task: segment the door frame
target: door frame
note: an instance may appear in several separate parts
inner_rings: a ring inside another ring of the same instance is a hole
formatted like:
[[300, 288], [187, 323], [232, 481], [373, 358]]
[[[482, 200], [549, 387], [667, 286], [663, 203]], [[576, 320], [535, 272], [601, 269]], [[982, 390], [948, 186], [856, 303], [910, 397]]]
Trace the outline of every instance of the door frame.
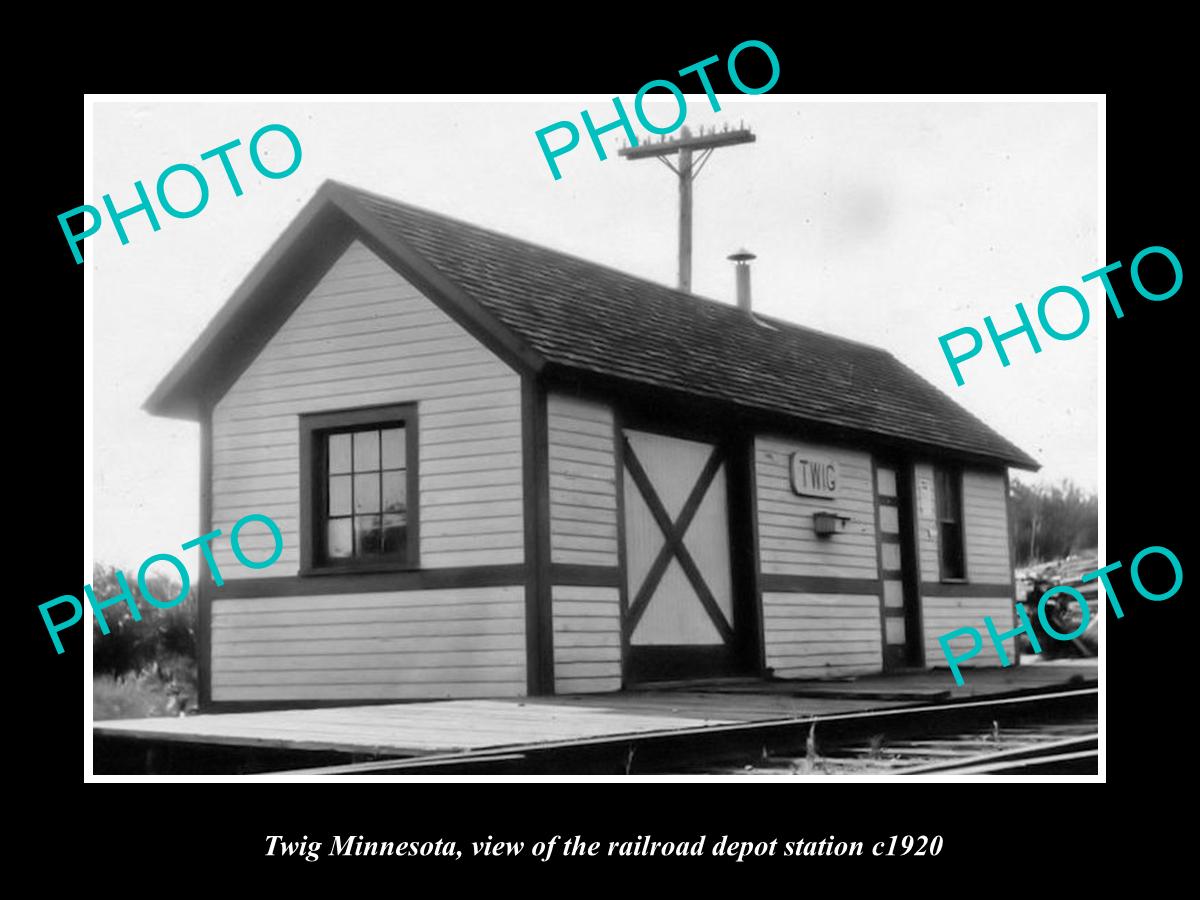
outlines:
[[[884, 672], [925, 667], [922, 604], [916, 530], [919, 526], [913, 493], [914, 479], [914, 462], [904, 456], [872, 454], [872, 489], [875, 511], [875, 525], [879, 582], [881, 655]], [[882, 548], [884, 543], [880, 511], [881, 501], [878, 484], [878, 470], [882, 466], [896, 472], [896, 499], [902, 578], [902, 614], [905, 624], [905, 646], [901, 654], [889, 653], [886, 624], [890, 609], [885, 604], [883, 554]]]
[[[685, 418], [676, 412], [630, 403], [613, 403], [613, 416], [618, 528], [621, 668], [624, 688], [659, 680], [690, 679], [736, 675], [758, 675], [762, 672], [761, 613], [757, 579], [757, 543], [754, 516], [753, 435], [725, 425], [717, 418]], [[713, 444], [721, 451], [725, 472], [729, 551], [733, 640], [723, 650], [713, 645], [662, 645], [661, 665], [635, 665], [629, 627], [630, 595], [626, 541], [624, 430], [628, 429]], [[706, 674], [696, 674], [695, 669], [706, 669]]]

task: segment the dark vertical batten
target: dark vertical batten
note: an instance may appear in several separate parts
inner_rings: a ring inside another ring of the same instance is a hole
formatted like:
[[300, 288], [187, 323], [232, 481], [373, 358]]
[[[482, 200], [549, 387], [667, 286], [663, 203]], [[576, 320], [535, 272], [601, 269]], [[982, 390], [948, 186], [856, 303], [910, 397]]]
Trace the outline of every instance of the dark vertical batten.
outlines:
[[324, 455], [316, 448], [309, 418], [299, 414], [297, 436], [300, 473], [299, 488], [299, 547], [300, 572], [305, 573], [315, 569], [319, 555], [316, 551], [319, 539], [316, 532], [315, 495], [326, 490], [324, 486], [318, 487], [315, 482], [325, 466], [318, 458]]
[[621, 683], [623, 688], [627, 686], [630, 678], [629, 667], [629, 638], [627, 626], [629, 619], [629, 606], [628, 565], [626, 543], [626, 522], [623, 451], [623, 425], [620, 409], [616, 404], [610, 403], [613, 425], [613, 458], [617, 511], [618, 556], [619, 580], [619, 626]]
[[[211, 611], [210, 606], [213, 588], [212, 575], [203, 553], [198, 553], [197, 604], [197, 662], [199, 693], [198, 702], [201, 710], [205, 710], [212, 705], [211, 626]], [[201, 448], [200, 483], [200, 534], [208, 534], [212, 529], [212, 405], [206, 403], [200, 414]]]
[[757, 475], [757, 436], [752, 433], [745, 438], [744, 459], [746, 478], [745, 484], [749, 522], [748, 526], [750, 562], [748, 566], [749, 592], [754, 614], [754, 629], [757, 648], [757, 670], [766, 677], [773, 674], [767, 667], [765, 640], [765, 610], [763, 604], [762, 563], [759, 526]]
[[527, 691], [531, 695], [548, 695], [554, 693], [553, 633], [550, 561], [550, 513], [548, 459], [548, 431], [545, 390], [532, 375], [524, 374], [522, 378], [522, 432], [524, 479], [525, 552], [527, 569], [526, 606]]
[[759, 543], [757, 515], [755, 464], [755, 442], [753, 434], [735, 432], [726, 441], [729, 536], [731, 571], [733, 590], [734, 627], [738, 667], [741, 671], [757, 675], [765, 674], [765, 640], [761, 591]]
[[920, 547], [918, 541], [918, 516], [915, 477], [915, 463], [912, 459], [901, 458], [896, 467], [898, 484], [899, 510], [898, 518], [901, 526], [901, 555], [904, 574], [903, 583], [903, 593], [905, 600], [905, 618], [911, 665], [918, 667], [925, 667], [924, 611], [919, 568]]
[[[1023, 602], [1023, 598], [1017, 596], [1016, 585], [1014, 550], [1015, 532], [1012, 511], [1010, 476], [1007, 466], [1003, 471], [1005, 507], [1008, 569], [1009, 573], [1009, 592], [1010, 600], [1013, 604], [1012, 615], [1012, 623], [1013, 629], [1019, 627], [1021, 623], [1017, 611], [1017, 605]], [[1018, 642], [1014, 639], [1012, 660], [1014, 665], [1019, 664], [1020, 658], [1020, 650]]]

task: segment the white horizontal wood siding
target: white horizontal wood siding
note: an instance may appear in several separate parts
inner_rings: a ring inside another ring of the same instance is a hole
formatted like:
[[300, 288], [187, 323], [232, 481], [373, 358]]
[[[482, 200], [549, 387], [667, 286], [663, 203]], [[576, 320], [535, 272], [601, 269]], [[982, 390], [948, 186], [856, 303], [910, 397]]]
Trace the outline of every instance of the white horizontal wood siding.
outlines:
[[211, 608], [212, 694], [213, 701], [339, 700], [519, 696], [526, 694], [525, 586], [513, 586], [250, 599], [222, 599], [216, 588]]
[[621, 689], [620, 609], [618, 588], [613, 587], [555, 586], [552, 590], [555, 690], [559, 694], [612, 691]]
[[882, 648], [878, 595], [783, 593], [763, 592], [763, 605], [766, 663], [778, 677], [813, 677], [838, 676], [879, 672], [882, 668]]
[[[878, 577], [874, 503], [870, 454], [866, 452], [760, 436], [755, 441], [758, 528], [762, 573], [873, 579]], [[839, 470], [838, 495], [831, 499], [798, 496], [792, 489], [790, 478], [791, 455], [797, 452], [816, 458], [834, 458]], [[844, 532], [819, 538], [814, 531], [813, 514], [820, 510], [850, 517]]]
[[[226, 579], [296, 575], [299, 563], [299, 478], [298, 418], [299, 414], [403, 402], [419, 404], [420, 566], [426, 568], [522, 563], [524, 555], [520, 382], [515, 372], [362, 244], [354, 242], [298, 307], [213, 410], [212, 523], [227, 535], [234, 521], [249, 513], [264, 513], [279, 523], [284, 539], [284, 553], [273, 566], [256, 572], [237, 565], [226, 541], [217, 541], [216, 561]], [[271, 547], [266, 530], [245, 531], [250, 558], [264, 558]]]
[[613, 415], [610, 407], [552, 391], [547, 398], [552, 562], [558, 563], [583, 564], [617, 567], [618, 563], [617, 510]]
[[1009, 564], [1009, 539], [1005, 482], [1003, 474], [972, 470], [963, 472], [964, 533], [968, 579], [973, 583], [988, 584], [1006, 584], [1012, 582], [1013, 574]]
[[[959, 666], [999, 666], [1001, 661], [984, 623], [984, 616], [990, 616], [999, 634], [1013, 630], [1017, 623], [1014, 610], [1016, 600], [1003, 596], [984, 598], [923, 597], [923, 607], [926, 666], [931, 667], [945, 667], [949, 664], [938, 640], [940, 636], [960, 628], [967, 627], [976, 629], [982, 637], [982, 649], [977, 655]], [[950, 652], [957, 657], [969, 651], [975, 643], [969, 634], [949, 640]], [[1013, 639], [1003, 642], [1011, 664], [1017, 660]]]

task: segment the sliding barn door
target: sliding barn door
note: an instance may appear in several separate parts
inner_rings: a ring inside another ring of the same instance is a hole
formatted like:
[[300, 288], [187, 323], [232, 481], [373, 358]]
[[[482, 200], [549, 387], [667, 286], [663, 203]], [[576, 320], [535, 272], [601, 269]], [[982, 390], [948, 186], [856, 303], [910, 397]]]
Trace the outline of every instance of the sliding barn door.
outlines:
[[728, 461], [720, 445], [624, 428], [622, 446], [624, 470], [624, 531], [628, 601], [623, 631], [628, 654], [626, 670], [631, 680], [640, 681], [724, 675], [736, 669], [739, 643], [735, 635], [735, 579], [731, 548]]

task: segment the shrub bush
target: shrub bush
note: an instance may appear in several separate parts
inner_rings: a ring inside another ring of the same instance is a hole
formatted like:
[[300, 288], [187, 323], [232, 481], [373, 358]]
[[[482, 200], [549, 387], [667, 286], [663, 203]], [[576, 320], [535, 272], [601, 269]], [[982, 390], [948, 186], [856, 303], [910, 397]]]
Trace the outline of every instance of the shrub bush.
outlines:
[[129, 673], [117, 678], [108, 674], [93, 675], [93, 718], [96, 720], [166, 716], [175, 716], [194, 711], [196, 695], [194, 677], [183, 681], [165, 679], [157, 672], [149, 670], [141, 673]]
[[[180, 603], [165, 609], [153, 606], [144, 598], [136, 581], [136, 573], [126, 572], [126, 580], [140, 612], [141, 621], [134, 620], [128, 604], [122, 602], [102, 610], [109, 632], [106, 636], [93, 615], [93, 710], [95, 719], [177, 715], [195, 711], [198, 697], [196, 659], [197, 604], [194, 589]], [[111, 599], [120, 593], [115, 567], [97, 564], [93, 571], [92, 589], [98, 601]], [[147, 590], [161, 602], [177, 596], [180, 589], [179, 581], [151, 572], [147, 578]]]
[[[106, 608], [103, 615], [109, 629], [109, 635], [103, 635], [98, 619], [93, 616], [93, 671], [117, 677], [129, 673], [136, 673], [169, 657], [179, 657], [190, 661], [194, 668], [196, 653], [196, 604], [194, 588], [185, 600], [167, 610], [152, 606], [142, 595], [134, 573], [126, 573], [126, 580], [137, 603], [142, 619], [135, 622], [126, 602]], [[98, 601], [108, 600], [120, 593], [115, 566], [98, 565], [94, 569], [92, 587]], [[147, 588], [157, 599], [166, 600], [178, 595], [180, 584], [173, 579], [151, 572], [147, 578]]]

